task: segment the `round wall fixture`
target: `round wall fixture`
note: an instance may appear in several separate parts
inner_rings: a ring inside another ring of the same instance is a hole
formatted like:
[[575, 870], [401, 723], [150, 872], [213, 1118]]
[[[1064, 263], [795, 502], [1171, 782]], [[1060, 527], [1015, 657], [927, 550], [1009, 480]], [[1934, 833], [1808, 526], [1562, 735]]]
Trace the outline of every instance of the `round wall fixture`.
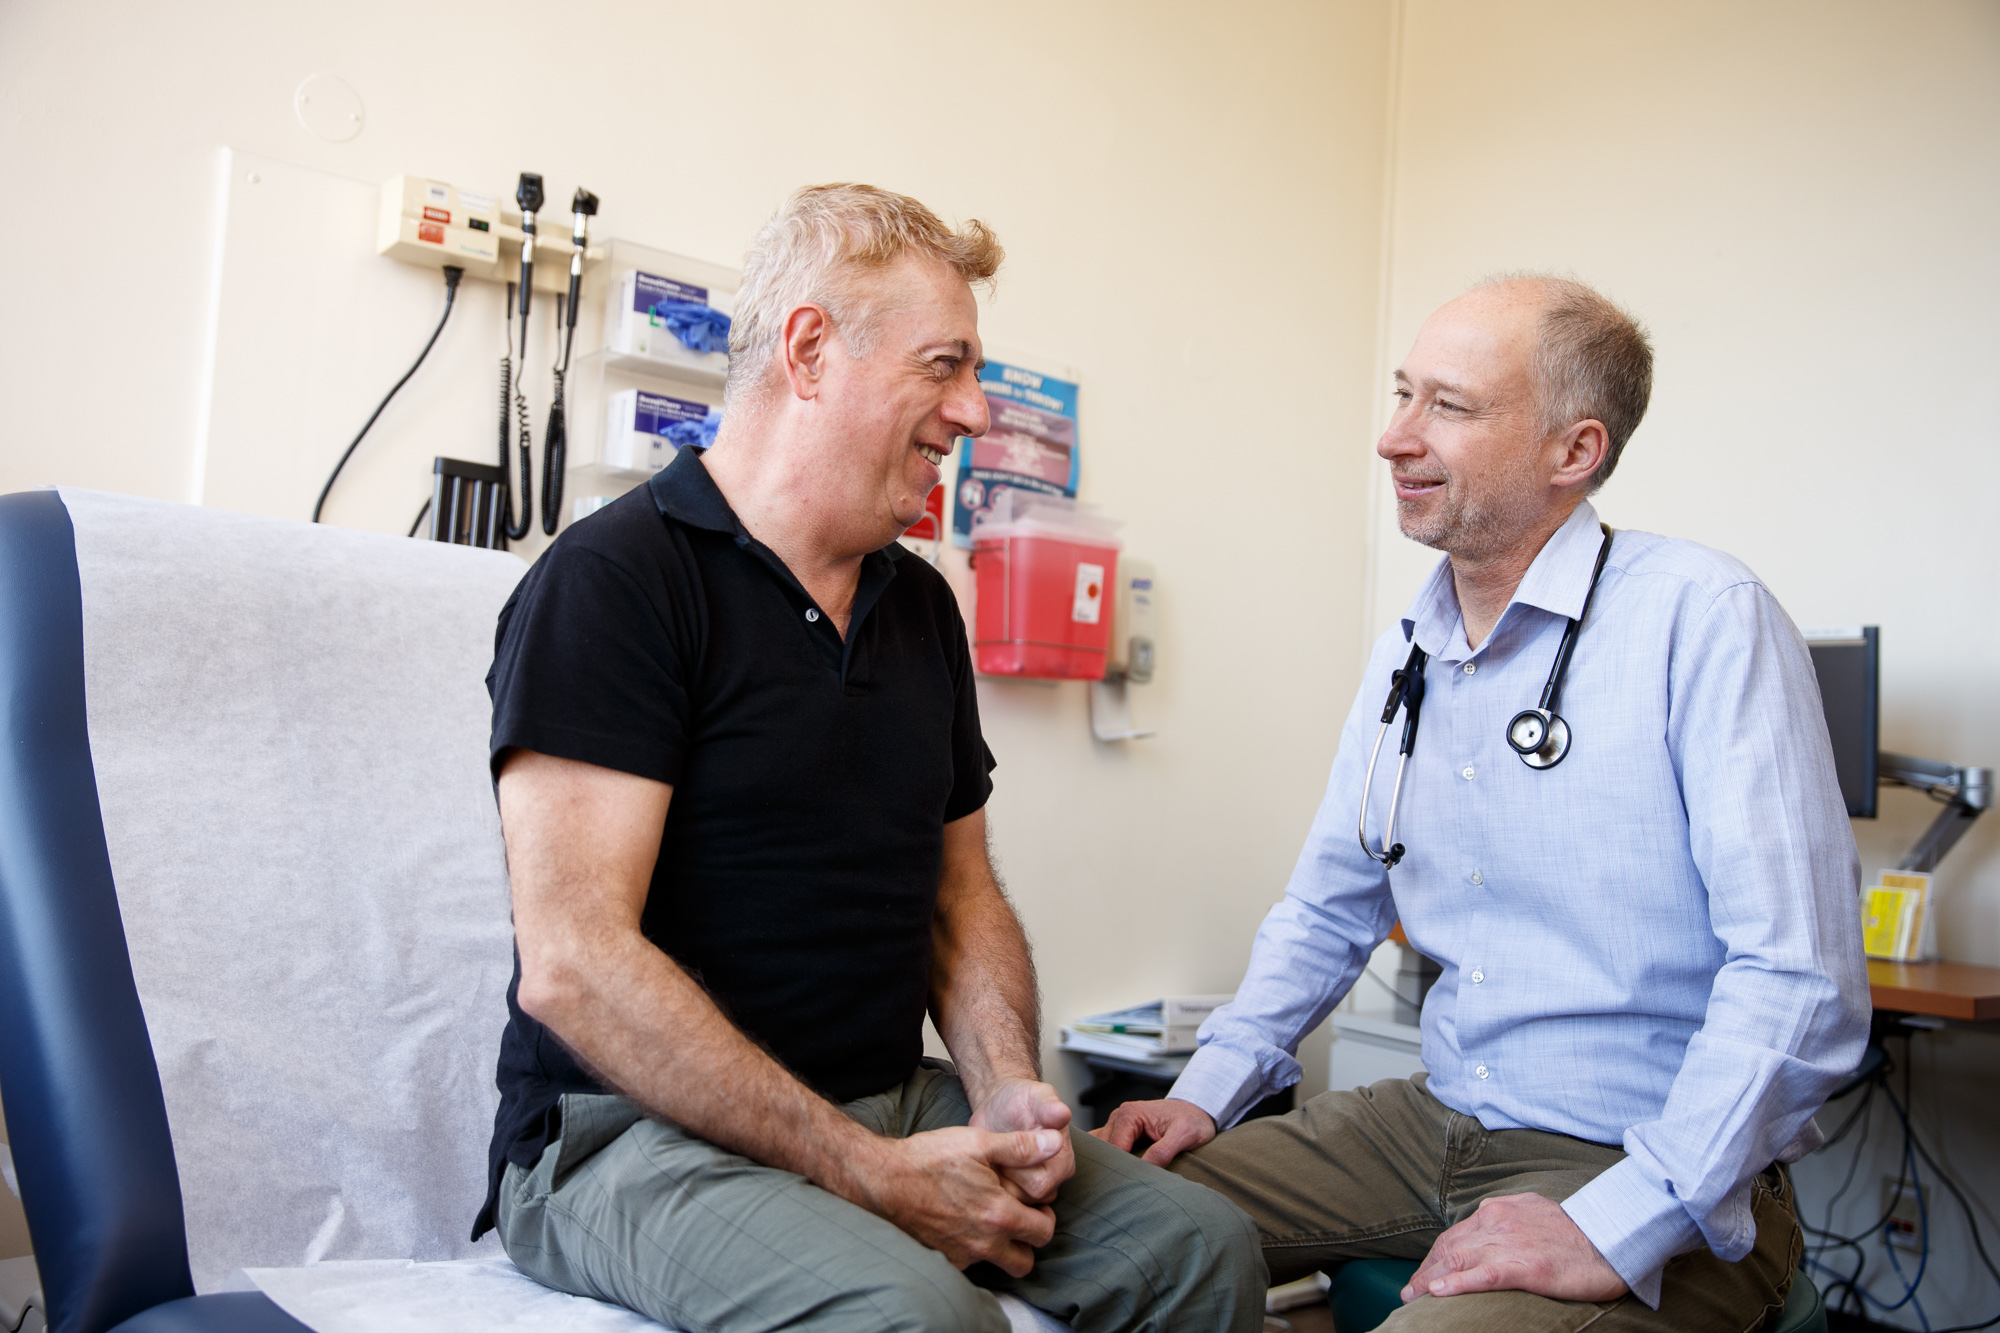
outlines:
[[358, 94], [351, 86], [337, 76], [321, 73], [310, 76], [299, 85], [294, 96], [295, 113], [302, 126], [318, 138], [330, 142], [343, 142], [356, 138], [365, 124], [365, 110]]

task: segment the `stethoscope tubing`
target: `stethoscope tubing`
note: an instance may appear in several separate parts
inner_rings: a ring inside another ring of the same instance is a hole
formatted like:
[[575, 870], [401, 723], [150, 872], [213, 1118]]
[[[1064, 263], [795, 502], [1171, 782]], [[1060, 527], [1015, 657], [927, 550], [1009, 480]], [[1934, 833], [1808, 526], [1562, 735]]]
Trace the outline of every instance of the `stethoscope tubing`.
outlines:
[[[1423, 672], [1428, 656], [1415, 644], [1404, 667], [1392, 674], [1392, 685], [1368, 764], [1357, 819], [1357, 836], [1364, 853], [1390, 870], [1403, 859], [1406, 848], [1394, 840], [1396, 820], [1408, 764], [1417, 736], [1424, 690]], [[1538, 772], [1552, 767], [1565, 756], [1574, 735], [1554, 709], [1583, 623], [1587, 619], [1611, 548], [1614, 530], [1600, 522], [1603, 534], [1580, 615], [1568, 620], [1537, 709], [1546, 723], [1545, 737], [1560, 732], [1561, 750], [1537, 765], [1538, 751], [1519, 752], [1524, 763]], [[1366, 819], [1372, 784], [1382, 746], [1399, 706], [1405, 713], [1404, 733], [1380, 851], [1369, 847], [1366, 832]]]

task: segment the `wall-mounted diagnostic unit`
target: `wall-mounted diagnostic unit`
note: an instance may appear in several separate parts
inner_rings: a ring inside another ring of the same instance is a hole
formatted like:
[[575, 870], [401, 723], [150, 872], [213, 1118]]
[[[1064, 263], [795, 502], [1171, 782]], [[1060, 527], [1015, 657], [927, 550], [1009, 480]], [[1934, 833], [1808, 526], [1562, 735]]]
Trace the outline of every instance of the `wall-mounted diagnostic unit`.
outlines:
[[[499, 282], [515, 280], [525, 240], [523, 213], [502, 197], [419, 176], [398, 175], [383, 184], [377, 235], [377, 253], [400, 261], [438, 267], [457, 265], [471, 278]], [[537, 234], [531, 248], [534, 289], [553, 294], [566, 292], [574, 239], [570, 231], [552, 229]], [[583, 257], [586, 270], [605, 256], [602, 247], [587, 246]]]
[[[525, 389], [542, 353], [553, 363], [552, 394], [542, 445], [540, 527], [552, 536], [562, 521], [584, 516], [665, 466], [679, 447], [712, 445], [719, 428], [734, 296], [739, 280], [736, 271], [626, 241], [589, 239], [597, 197], [579, 188], [570, 203], [570, 227], [547, 226], [543, 177], [523, 172], [512, 197], [416, 175], [393, 176], [382, 188], [375, 249], [384, 257], [444, 271], [449, 295], [465, 277], [507, 285], [507, 315], [497, 459], [484, 465], [440, 459], [430, 512], [433, 538], [503, 546], [530, 531], [534, 441]], [[549, 302], [534, 310], [532, 293], [555, 294], [551, 321]], [[576, 347], [579, 324], [587, 345]]]

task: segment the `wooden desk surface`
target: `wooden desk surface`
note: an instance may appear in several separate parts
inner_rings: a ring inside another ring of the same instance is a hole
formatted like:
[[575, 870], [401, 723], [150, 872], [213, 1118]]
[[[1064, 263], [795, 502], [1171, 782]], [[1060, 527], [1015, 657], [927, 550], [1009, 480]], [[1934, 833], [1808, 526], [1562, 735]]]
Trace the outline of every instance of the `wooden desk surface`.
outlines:
[[1878, 1009], [1968, 1021], [2000, 1019], [2000, 968], [1948, 962], [1906, 963], [1872, 960], [1867, 963], [1873, 1006]]

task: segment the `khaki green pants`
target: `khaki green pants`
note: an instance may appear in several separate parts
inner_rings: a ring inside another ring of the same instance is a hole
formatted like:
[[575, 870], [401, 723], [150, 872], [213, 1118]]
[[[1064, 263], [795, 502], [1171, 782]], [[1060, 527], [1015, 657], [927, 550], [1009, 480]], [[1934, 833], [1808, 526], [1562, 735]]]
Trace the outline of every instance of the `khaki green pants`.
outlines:
[[[517, 1267], [553, 1288], [619, 1303], [686, 1333], [742, 1333], [772, 1329], [1005, 1333], [1010, 1325], [992, 1292], [1007, 1291], [1088, 1333], [1248, 1333], [1260, 1329], [1267, 1280], [1254, 1226], [1224, 1198], [1072, 1130], [1078, 1171], [1058, 1194], [1056, 1235], [1022, 1280], [982, 1264], [965, 1274], [891, 1224], [789, 1172], [762, 1166], [643, 1113], [622, 1097], [569, 1095], [562, 1099], [562, 1135], [529, 1171], [510, 1165], [502, 1182], [496, 1223], [506, 1251]], [[930, 1061], [902, 1086], [843, 1106], [848, 1115], [877, 1133], [896, 1137], [968, 1122], [970, 1113], [960, 1081], [946, 1068]]]
[[[1476, 1120], [1450, 1110], [1425, 1091], [1426, 1075], [1313, 1098], [1292, 1114], [1247, 1122], [1173, 1163], [1173, 1172], [1225, 1194], [1256, 1219], [1273, 1282], [1284, 1282], [1355, 1259], [1421, 1260], [1442, 1231], [1466, 1218], [1488, 1197], [1532, 1192], [1559, 1202], [1625, 1156], [1620, 1149], [1535, 1130], [1486, 1131]], [[1744, 1260], [1728, 1264], [1704, 1249], [1673, 1259], [1665, 1270], [1658, 1312], [1630, 1296], [1602, 1304], [1559, 1301], [1516, 1291], [1419, 1298], [1401, 1308], [1383, 1325], [1385, 1333], [1448, 1330], [1566, 1330], [1742, 1333], [1757, 1328], [1782, 1305], [1802, 1248], [1787, 1175], [1773, 1167], [1753, 1184], [1756, 1243]]]

